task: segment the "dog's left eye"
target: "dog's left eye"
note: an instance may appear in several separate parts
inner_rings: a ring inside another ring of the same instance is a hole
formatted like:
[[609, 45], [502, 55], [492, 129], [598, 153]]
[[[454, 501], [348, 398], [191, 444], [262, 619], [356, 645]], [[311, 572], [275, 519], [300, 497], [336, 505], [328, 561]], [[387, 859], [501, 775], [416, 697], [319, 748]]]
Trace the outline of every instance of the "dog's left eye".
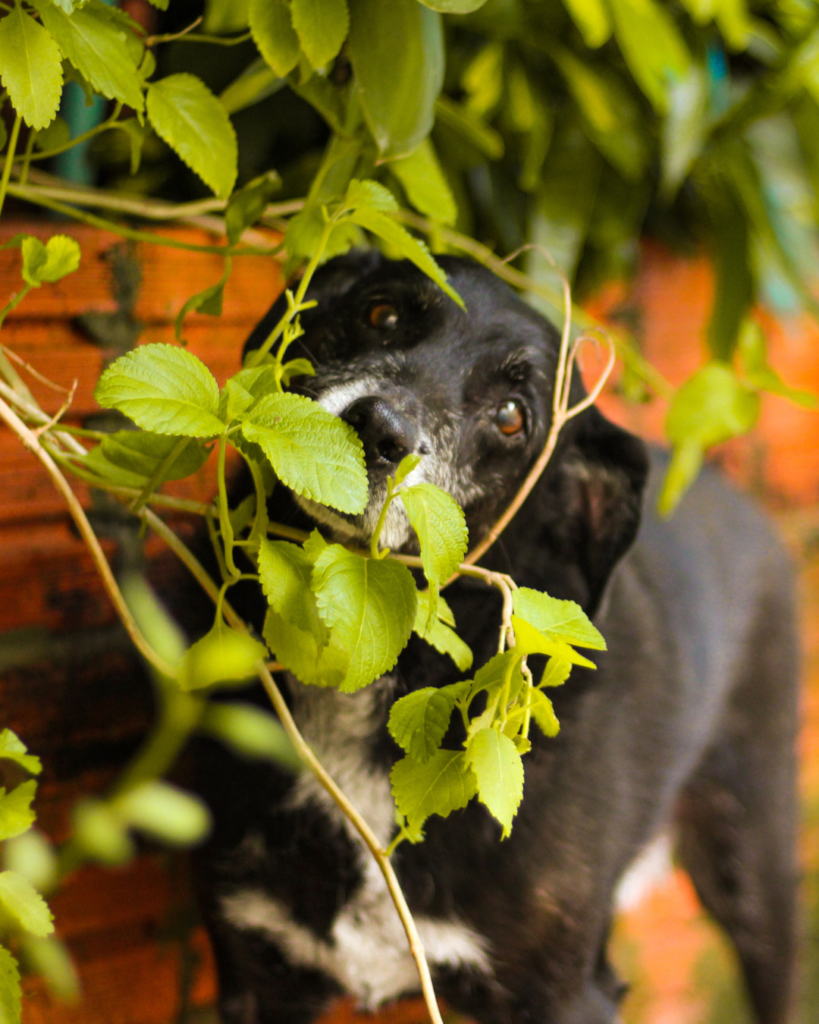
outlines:
[[398, 325], [398, 313], [394, 306], [387, 303], [378, 303], [371, 308], [368, 315], [369, 322], [371, 326], [380, 330], [392, 330]]
[[525, 427], [525, 417], [522, 405], [516, 400], [510, 400], [498, 406], [494, 414], [495, 422], [500, 432], [508, 437], [515, 437], [522, 433]]

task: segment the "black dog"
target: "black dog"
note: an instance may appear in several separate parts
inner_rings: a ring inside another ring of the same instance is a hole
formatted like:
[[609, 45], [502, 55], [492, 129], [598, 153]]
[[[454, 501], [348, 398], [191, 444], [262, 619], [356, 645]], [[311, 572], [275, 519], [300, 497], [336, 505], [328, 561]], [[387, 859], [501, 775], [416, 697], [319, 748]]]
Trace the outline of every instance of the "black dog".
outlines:
[[[757, 1018], [763, 1024], [783, 1024], [791, 1009], [795, 952], [794, 765], [797, 675], [790, 570], [782, 551], [757, 512], [709, 471], [704, 473], [669, 522], [652, 515], [663, 456], [650, 471], [644, 445], [591, 409], [566, 426], [547, 472], [484, 564], [509, 573], [517, 582], [582, 604], [609, 642], [596, 673], [578, 668], [554, 700], [562, 728], [555, 740], [533, 735], [534, 749], [526, 757], [525, 797], [508, 841], [481, 805], [427, 822], [425, 843], [399, 846], [393, 861], [422, 936], [440, 997], [483, 1024], [602, 1024], [615, 1021], [624, 988], [607, 962], [606, 947], [617, 883], [650, 840], [672, 821], [680, 855], [702, 900], [736, 946]], [[274, 518], [321, 528], [338, 539], [366, 540], [382, 501], [386, 477], [409, 451], [424, 456], [416, 474], [447, 489], [463, 506], [474, 545], [506, 507], [544, 443], [550, 417], [558, 341], [556, 330], [490, 273], [467, 260], [441, 260], [466, 305], [466, 314], [415, 268], [368, 252], [333, 260], [315, 277], [301, 345], [318, 372], [297, 382], [326, 408], [353, 423], [365, 443], [372, 504], [362, 517], [342, 516], [274, 494]], [[214, 745], [204, 785], [215, 815], [214, 836], [201, 858], [200, 877], [218, 964], [224, 1024], [308, 1024], [336, 994], [351, 993], [365, 1008], [418, 990], [416, 972], [382, 878], [355, 834], [308, 772], [296, 777], [233, 759]], [[320, 759], [387, 844], [394, 829], [388, 770], [400, 754], [384, 727], [391, 702], [412, 689], [460, 679], [455, 666], [414, 636], [392, 673], [353, 697], [286, 680], [296, 719]], [[500, 608], [494, 592], [463, 578], [446, 591], [460, 631], [482, 665], [495, 651]], [[394, 548], [411, 542], [409, 525], [396, 510], [383, 539]], [[248, 347], [259, 346], [285, 308], [280, 300], [250, 337]], [[259, 600], [251, 597], [245, 612], [259, 620]], [[646, 515], [637, 533], [647, 475]]]

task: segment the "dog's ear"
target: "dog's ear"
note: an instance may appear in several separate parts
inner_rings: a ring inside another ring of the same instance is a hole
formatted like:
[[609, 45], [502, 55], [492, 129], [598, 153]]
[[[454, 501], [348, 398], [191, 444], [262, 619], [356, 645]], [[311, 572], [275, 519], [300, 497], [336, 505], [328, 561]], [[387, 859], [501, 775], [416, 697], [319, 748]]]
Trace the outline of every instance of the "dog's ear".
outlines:
[[562, 577], [573, 582], [574, 599], [579, 600], [588, 614], [594, 614], [600, 603], [605, 586], [614, 567], [633, 542], [640, 523], [643, 492], [648, 472], [647, 449], [641, 440], [610, 422], [592, 407], [578, 417], [555, 456], [554, 469], [548, 475], [547, 509], [540, 507], [548, 522], [549, 543], [556, 561], [563, 566]]
[[[344, 294], [357, 282], [375, 270], [384, 259], [377, 249], [365, 250], [352, 250], [345, 255], [333, 258], [317, 270], [307, 291], [306, 299], [317, 302], [317, 306], [301, 314], [302, 325], [307, 329], [310, 320], [326, 309], [327, 305]], [[273, 330], [287, 309], [286, 296], [282, 293], [252, 331], [244, 345], [243, 356], [262, 345]]]

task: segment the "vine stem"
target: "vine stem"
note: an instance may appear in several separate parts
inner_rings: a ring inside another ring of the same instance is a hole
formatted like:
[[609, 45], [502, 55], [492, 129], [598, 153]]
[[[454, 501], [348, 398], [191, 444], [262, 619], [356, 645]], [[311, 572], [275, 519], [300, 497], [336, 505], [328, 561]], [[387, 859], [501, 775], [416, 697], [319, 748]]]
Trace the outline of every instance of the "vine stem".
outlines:
[[[302, 762], [314, 775], [358, 833], [378, 865], [404, 929], [411, 953], [416, 963], [424, 998], [433, 1024], [443, 1024], [438, 1006], [424, 949], [408, 904], [387, 854], [363, 817], [324, 768], [302, 735], [278, 686], [266, 664], [258, 661], [256, 668], [265, 690], [294, 749]], [[219, 595], [219, 590], [203, 566], [159, 516], [146, 507], [140, 514], [148, 524], [178, 556], [209, 595], [215, 600]], [[225, 600], [222, 609], [228, 622], [233, 628], [246, 632], [248, 627]], [[475, 567], [467, 567], [470, 574], [483, 577], [502, 575]]]
[[146, 660], [160, 672], [172, 678], [175, 674], [174, 668], [166, 663], [149, 644], [139, 628], [126, 603], [96, 536], [79, 501], [61, 471], [48, 452], [43, 448], [34, 432], [22, 421], [4, 400], [0, 397], [0, 416], [42, 464], [67, 503], [71, 515], [83, 539], [88, 547], [104, 585], [126, 630], [137, 648]]
[[2, 212], [6, 195], [9, 189], [9, 181], [16, 147], [22, 121], [21, 115], [17, 112], [8, 144], [7, 153], [2, 178], [0, 182], [0, 212]]
[[443, 1024], [423, 946], [410, 910], [392, 865], [385, 851], [365, 820], [322, 766], [307, 743], [301, 735], [282, 694], [265, 664], [261, 662], [256, 664], [260, 678], [287, 735], [301, 759], [314, 775], [359, 834], [379, 867], [404, 929], [411, 953], [415, 961], [421, 983], [424, 1000], [433, 1024]]

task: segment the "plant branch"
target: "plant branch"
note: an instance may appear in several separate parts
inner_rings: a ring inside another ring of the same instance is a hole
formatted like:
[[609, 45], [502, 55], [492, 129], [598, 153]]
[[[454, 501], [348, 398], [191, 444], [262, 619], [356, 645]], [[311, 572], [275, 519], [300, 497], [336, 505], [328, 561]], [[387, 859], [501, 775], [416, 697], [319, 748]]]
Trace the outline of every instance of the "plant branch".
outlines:
[[90, 552], [105, 587], [125, 628], [138, 650], [156, 670], [171, 678], [175, 673], [173, 667], [169, 665], [153, 649], [142, 634], [125, 601], [108, 563], [104, 553], [83, 509], [62, 473], [50, 455], [39, 442], [37, 437], [17, 415], [6, 402], [0, 399], [0, 416], [47, 470], [57, 488], [63, 496], [75, 523]]
[[420, 977], [423, 995], [433, 1024], [443, 1024], [434, 991], [425, 952], [410, 910], [391, 863], [376, 837], [365, 820], [322, 766], [298, 729], [282, 694], [266, 666], [259, 661], [257, 668], [264, 687], [287, 735], [301, 760], [317, 779], [359, 834], [379, 867], [402, 923]]

